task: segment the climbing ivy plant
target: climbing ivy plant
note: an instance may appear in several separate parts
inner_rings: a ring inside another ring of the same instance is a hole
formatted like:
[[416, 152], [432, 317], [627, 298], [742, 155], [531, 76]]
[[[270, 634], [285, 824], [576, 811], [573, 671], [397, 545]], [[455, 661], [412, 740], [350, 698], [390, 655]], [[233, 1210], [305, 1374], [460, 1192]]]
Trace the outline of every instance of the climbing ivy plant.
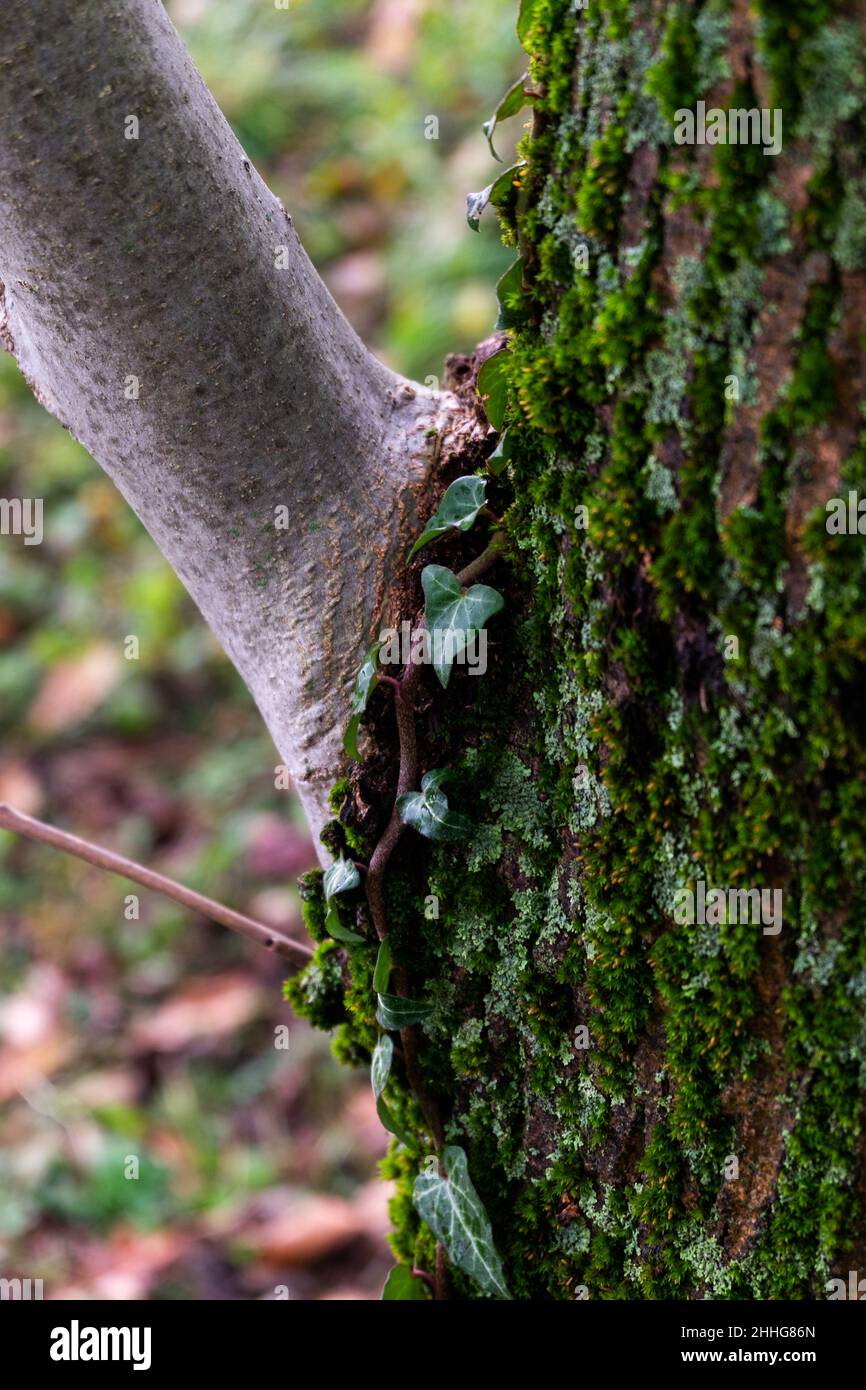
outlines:
[[[418, 777], [414, 720], [421, 660], [412, 654], [400, 679], [378, 668], [379, 644], [369, 650], [355, 679], [344, 746], [352, 758], [359, 758], [358, 735], [374, 689], [383, 683], [393, 691], [400, 738], [399, 786], [412, 788], [398, 793], [387, 828], [363, 868], [341, 856], [325, 872], [323, 886], [326, 907], [325, 928], [331, 937], [350, 948], [367, 940], [341, 922], [333, 898], [359, 888], [363, 871], [370, 917], [380, 943], [372, 979], [379, 1033], [372, 1050], [371, 1082], [381, 1123], [413, 1154], [418, 1148], [389, 1106], [386, 1096], [395, 1050], [393, 1035], [399, 1036], [406, 1065], [417, 1047], [412, 1032], [432, 1016], [434, 1004], [391, 989], [394, 966], [383, 890], [385, 868], [404, 827], [432, 841], [464, 838], [472, 828], [469, 818], [451, 807], [443, 785], [450, 775], [447, 768], [430, 769], [420, 776], [420, 788], [411, 787]], [[435, 563], [423, 567], [420, 580], [425, 602], [412, 634], [428, 636], [429, 645], [410, 643], [411, 652], [429, 650], [434, 671], [443, 689], [448, 687], [453, 662], [505, 604], [499, 591], [485, 584], [465, 582], [487, 571], [500, 557], [502, 531], [486, 504], [486, 479], [476, 474], [455, 478], [408, 555], [410, 562], [420, 550], [450, 535], [467, 533], [483, 513], [497, 526], [486, 550], [459, 574]], [[415, 1186], [414, 1206], [452, 1262], [490, 1295], [508, 1297], [487, 1215], [469, 1177], [467, 1156], [460, 1146], [442, 1144], [442, 1128], [431, 1099], [423, 1097], [434, 1152]], [[382, 1296], [389, 1299], [417, 1296], [411, 1270], [398, 1266], [389, 1277]]]

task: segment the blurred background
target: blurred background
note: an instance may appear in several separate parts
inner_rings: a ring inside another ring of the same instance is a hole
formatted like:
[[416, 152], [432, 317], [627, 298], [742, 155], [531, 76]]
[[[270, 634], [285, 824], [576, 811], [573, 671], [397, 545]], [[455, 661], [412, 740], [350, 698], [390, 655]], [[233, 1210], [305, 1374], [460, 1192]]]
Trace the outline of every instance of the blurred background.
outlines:
[[[44, 1297], [141, 1298], [377, 1298], [390, 1260], [385, 1242], [387, 1189], [376, 1176], [385, 1145], [366, 1075], [338, 1068], [326, 1038], [293, 1019], [282, 1001], [279, 962], [199, 919], [128, 883], [0, 831], [0, 1276], [43, 1279]], [[249, 697], [148, 537], [88, 455], [34, 402], [9, 356], [0, 357], [0, 497], [43, 497], [46, 535], [40, 547], [0, 535], [0, 799], [125, 853], [288, 932], [301, 931], [295, 880], [315, 859], [294, 795], [273, 789], [276, 753]], [[446, 352], [469, 349], [494, 327], [496, 280], [509, 262], [491, 219], [476, 236], [465, 224], [465, 194], [488, 184], [497, 171], [479, 126], [523, 67], [514, 29], [516, 0], [288, 0], [175, 0], [167, 5], [211, 89], [252, 159], [289, 210], [311, 256], [359, 333], [393, 367], [417, 379], [440, 374]], [[509, 163], [523, 117], [503, 126], [496, 147]], [[125, 658], [124, 637], [139, 637], [140, 658]]]

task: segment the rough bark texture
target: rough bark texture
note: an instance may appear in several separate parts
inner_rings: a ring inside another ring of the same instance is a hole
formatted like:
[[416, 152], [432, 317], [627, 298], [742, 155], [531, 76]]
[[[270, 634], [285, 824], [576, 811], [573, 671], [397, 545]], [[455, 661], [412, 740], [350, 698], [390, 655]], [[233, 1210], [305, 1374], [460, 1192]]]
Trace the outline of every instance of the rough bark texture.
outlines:
[[[485, 681], [457, 677], [444, 697], [431, 680], [419, 720], [420, 768], [453, 766], [452, 800], [477, 826], [458, 848], [403, 844], [392, 863], [388, 903], [394, 952], [412, 992], [436, 1003], [416, 1049], [426, 1089], [440, 1098], [448, 1141], [465, 1145], [517, 1298], [827, 1298], [831, 1279], [866, 1270], [866, 1152], [862, 1129], [866, 1062], [866, 645], [864, 535], [828, 533], [825, 501], [866, 491], [864, 307], [866, 303], [866, 4], [648, 0], [525, 0], [537, 108], [525, 168], [503, 213], [507, 236], [524, 256], [524, 292], [512, 306], [510, 467], [491, 487], [516, 543], [507, 604]], [[327, 946], [290, 995], [325, 1025], [342, 1020], [337, 1050], [360, 1061], [376, 1039], [369, 994], [373, 949]], [[369, 715], [381, 751], [338, 790], [335, 836], [362, 852], [384, 822], [393, 785], [391, 716], [382, 691]], [[782, 108], [785, 144], [776, 158], [754, 145], [675, 145], [675, 111], [706, 106]], [[678, 892], [713, 887], [783, 891], [783, 923], [777, 935], [758, 922], [678, 922]], [[389, 1168], [401, 1183], [393, 1211], [399, 1256], [432, 1269], [432, 1242], [410, 1206], [415, 1160], [395, 1145]], [[423, 1141], [424, 1125], [397, 1077], [387, 1097]], [[307, 916], [321, 937], [321, 905], [311, 882]], [[438, 895], [439, 918], [424, 918], [429, 894]], [[459, 1296], [478, 1292], [456, 1275]]]
[[[37, 395], [111, 475], [182, 579], [249, 686], [301, 791], [313, 828], [323, 821], [325, 793], [338, 768], [348, 689], [380, 617], [395, 562], [415, 517], [432, 464], [428, 429], [442, 427], [451, 403], [395, 376], [366, 352], [309, 263], [286, 212], [247, 160], [157, 0], [7, 0], [0, 9], [0, 331]], [[289, 529], [278, 529], [276, 507], [288, 507]]]

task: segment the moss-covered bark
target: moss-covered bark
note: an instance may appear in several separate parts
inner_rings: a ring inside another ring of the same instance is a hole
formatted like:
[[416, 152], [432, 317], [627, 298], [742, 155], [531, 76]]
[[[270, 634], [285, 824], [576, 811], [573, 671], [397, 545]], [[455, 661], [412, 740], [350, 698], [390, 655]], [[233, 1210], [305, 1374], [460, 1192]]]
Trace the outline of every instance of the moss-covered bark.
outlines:
[[[419, 1036], [420, 1063], [489, 1210], [512, 1292], [519, 1298], [825, 1297], [826, 1280], [866, 1266], [866, 1167], [861, 1108], [866, 1056], [866, 700], [865, 536], [827, 533], [825, 500], [866, 490], [864, 309], [866, 305], [866, 5], [764, 0], [754, 4], [536, 0], [528, 41], [538, 98], [519, 185], [503, 212], [506, 236], [523, 255], [522, 326], [511, 333], [510, 465], [492, 486], [515, 543], [490, 670], [483, 681], [457, 675], [446, 696], [431, 684], [419, 720], [422, 767], [454, 766], [458, 799], [477, 827], [468, 843], [433, 848], [405, 837], [387, 883], [396, 957], [437, 1009]], [[290, 991], [297, 1005], [337, 1033], [340, 1054], [364, 1062], [375, 1039], [371, 945], [345, 950], [330, 941]], [[381, 827], [395, 779], [387, 692], [377, 691], [369, 718], [375, 751], [337, 796], [333, 836], [363, 854]], [[701, 99], [710, 107], [780, 107], [785, 141], [778, 158], [753, 145], [676, 145], [673, 113]], [[682, 924], [675, 919], [677, 892], [697, 885], [783, 890], [783, 925], [776, 935], [756, 923]], [[396, 1143], [386, 1171], [402, 1180], [394, 1208], [397, 1253], [430, 1268], [433, 1244], [412, 1211], [409, 1186], [419, 1161]], [[396, 1079], [392, 1106], [423, 1142], [423, 1121]], [[310, 927], [324, 937], [318, 888], [309, 885]], [[458, 1274], [455, 1293], [476, 1296]]]

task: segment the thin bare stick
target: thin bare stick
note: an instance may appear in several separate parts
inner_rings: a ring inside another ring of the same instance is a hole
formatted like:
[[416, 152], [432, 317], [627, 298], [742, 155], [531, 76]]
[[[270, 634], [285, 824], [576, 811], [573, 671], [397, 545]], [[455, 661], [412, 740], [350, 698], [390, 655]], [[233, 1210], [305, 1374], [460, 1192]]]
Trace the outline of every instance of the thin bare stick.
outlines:
[[170, 898], [186, 908], [247, 937], [290, 963], [295, 970], [303, 969], [313, 959], [311, 949], [234, 910], [122, 856], [27, 815], [4, 803], [0, 803], [0, 828], [67, 852], [97, 867], [119, 875]]

